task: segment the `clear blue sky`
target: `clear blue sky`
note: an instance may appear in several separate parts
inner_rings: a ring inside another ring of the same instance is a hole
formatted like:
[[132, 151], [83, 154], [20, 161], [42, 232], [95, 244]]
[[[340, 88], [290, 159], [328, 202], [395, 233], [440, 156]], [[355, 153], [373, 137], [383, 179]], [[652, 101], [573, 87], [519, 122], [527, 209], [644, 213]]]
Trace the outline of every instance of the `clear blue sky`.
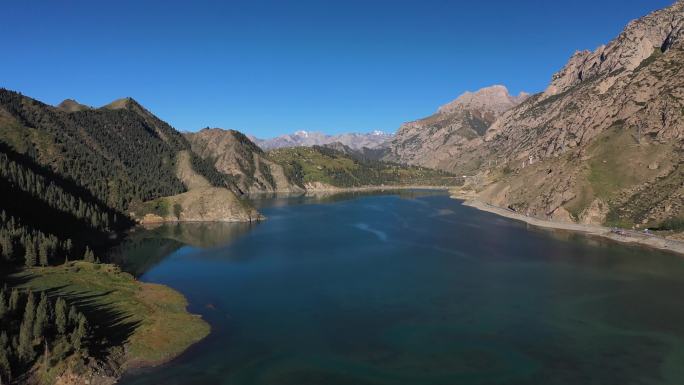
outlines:
[[497, 83], [507, 85], [512, 92], [543, 90], [550, 79], [576, 49], [593, 49], [615, 37], [629, 20], [670, 4], [675, 0], [605, 0], [545, 1], [343, 0], [336, 1], [254, 0], [224, 1], [134, 1], [17, 0], [4, 2], [0, 27], [3, 54], [0, 60], [0, 85], [51, 104], [71, 97], [85, 104], [99, 106], [123, 96], [131, 96], [180, 130], [195, 130], [204, 126], [235, 128], [264, 138], [301, 129], [334, 133], [346, 131], [394, 130], [403, 122], [426, 116], [464, 91]]

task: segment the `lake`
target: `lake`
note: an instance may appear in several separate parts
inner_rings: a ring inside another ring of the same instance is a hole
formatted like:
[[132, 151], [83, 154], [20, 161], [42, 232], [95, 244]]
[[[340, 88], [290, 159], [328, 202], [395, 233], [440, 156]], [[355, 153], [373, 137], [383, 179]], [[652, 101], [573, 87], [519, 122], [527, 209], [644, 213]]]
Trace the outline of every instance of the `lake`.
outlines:
[[261, 199], [255, 202], [268, 220], [257, 224], [180, 224], [135, 231], [115, 259], [143, 281], [166, 284], [182, 292], [190, 302], [190, 311], [201, 315], [213, 326], [211, 335], [168, 365], [127, 374], [122, 384], [333, 385], [407, 384], [416, 385], [443, 384], [569, 385], [604, 384], [684, 384], [684, 257], [637, 247], [631, 247], [572, 233], [543, 230], [464, 206], [441, 191], [406, 191], [395, 193], [349, 194], [340, 196]]

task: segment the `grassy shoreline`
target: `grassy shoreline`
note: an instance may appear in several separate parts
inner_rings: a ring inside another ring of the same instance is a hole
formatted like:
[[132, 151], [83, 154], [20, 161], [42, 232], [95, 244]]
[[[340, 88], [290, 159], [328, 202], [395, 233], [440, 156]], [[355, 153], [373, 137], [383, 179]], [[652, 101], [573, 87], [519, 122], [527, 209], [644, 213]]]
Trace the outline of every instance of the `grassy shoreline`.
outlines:
[[301, 195], [308, 195], [318, 193], [333, 193], [356, 192], [373, 191], [396, 190], [410, 190], [414, 189], [433, 190], [440, 190], [449, 191], [455, 187], [454, 185], [371, 185], [355, 187], [340, 187], [329, 185], [322, 185], [324, 186], [313, 188], [309, 188], [302, 192], [293, 192], [285, 190], [279, 191], [260, 191], [248, 193], [249, 196], [280, 195], [292, 195], [296, 196]]
[[307, 193], [326, 192], [353, 192], [372, 191], [395, 190], [427, 189], [434, 190], [450, 190], [455, 186], [439, 185], [368, 185], [370, 186], [350, 187], [335, 187], [333, 186], [329, 188], [315, 188], [307, 189]]
[[684, 256], [684, 242], [669, 239], [650, 234], [645, 234], [637, 231], [625, 230], [620, 234], [612, 232], [610, 228], [601, 226], [572, 223], [555, 222], [527, 216], [508, 209], [488, 204], [471, 197], [461, 197], [454, 194], [451, 198], [465, 201], [464, 205], [483, 211], [489, 212], [500, 216], [521, 221], [539, 228], [564, 230], [578, 232], [590, 235], [603, 237], [617, 242], [645, 246], [654, 249], [676, 253]]
[[[122, 271], [115, 265], [90, 263], [78, 261], [58, 266], [26, 269], [13, 275], [12, 279], [19, 282], [19, 287], [29, 288], [34, 291], [46, 291], [52, 295], [59, 295], [65, 297], [83, 311], [95, 327], [93, 333], [96, 338], [106, 338], [111, 347], [123, 346], [124, 356], [113, 365], [117, 377], [129, 369], [161, 365], [178, 356], [191, 346], [206, 337], [210, 331], [210, 325], [198, 315], [190, 314], [187, 310], [188, 302], [183, 295], [166, 286], [139, 282], [131, 275]], [[59, 373], [58, 376], [73, 376], [73, 373]], [[85, 375], [93, 377], [93, 372]]]

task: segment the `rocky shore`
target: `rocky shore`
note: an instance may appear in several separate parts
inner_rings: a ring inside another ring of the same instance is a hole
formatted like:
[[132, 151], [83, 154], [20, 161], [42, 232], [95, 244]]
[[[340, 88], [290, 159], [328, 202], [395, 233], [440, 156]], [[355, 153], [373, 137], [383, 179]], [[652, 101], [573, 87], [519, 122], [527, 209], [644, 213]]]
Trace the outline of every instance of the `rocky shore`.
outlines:
[[[641, 245], [661, 250], [668, 251], [684, 255], [684, 242], [665, 238], [653, 234], [629, 230], [613, 229], [602, 226], [560, 222], [545, 220], [521, 214], [508, 209], [496, 206], [474, 199], [464, 200], [464, 205], [512, 219], [518, 220], [540, 228], [554, 229], [579, 232], [594, 236], [598, 236], [622, 243], [635, 244]], [[452, 195], [452, 198], [461, 200], [463, 197]]]

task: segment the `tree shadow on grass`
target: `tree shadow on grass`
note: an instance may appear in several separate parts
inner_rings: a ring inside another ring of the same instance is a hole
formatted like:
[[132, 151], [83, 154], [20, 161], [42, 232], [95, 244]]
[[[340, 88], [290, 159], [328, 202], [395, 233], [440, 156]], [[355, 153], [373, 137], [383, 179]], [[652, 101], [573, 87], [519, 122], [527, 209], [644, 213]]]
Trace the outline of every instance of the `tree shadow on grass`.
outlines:
[[80, 292], [65, 292], [62, 287], [47, 290], [50, 295], [60, 295], [71, 305], [73, 305], [86, 316], [92, 333], [91, 355], [96, 358], [103, 359], [109, 354], [109, 348], [116, 346], [121, 346], [126, 343], [140, 325], [141, 321], [133, 314], [117, 309], [114, 303], [102, 301], [113, 292], [111, 291], [103, 292], [95, 294]]
[[4, 262], [0, 264], [0, 287], [6, 286], [10, 288], [17, 286], [21, 286], [27, 283], [32, 277], [20, 274], [19, 274], [22, 270], [22, 268], [13, 264]]
[[[111, 352], [111, 347], [123, 346], [142, 323], [136, 314], [118, 309], [116, 304], [106, 297], [114, 292], [113, 290], [94, 292], [68, 291], [68, 285], [59, 285], [44, 290], [50, 298], [62, 297], [70, 305], [74, 306], [86, 316], [91, 332], [91, 340], [89, 344], [89, 352], [92, 357], [104, 362]], [[31, 274], [17, 274], [13, 275], [7, 275], [6, 280], [8, 286], [30, 286], [30, 281], [35, 277]], [[0, 279], [3, 279], [1, 273]]]

